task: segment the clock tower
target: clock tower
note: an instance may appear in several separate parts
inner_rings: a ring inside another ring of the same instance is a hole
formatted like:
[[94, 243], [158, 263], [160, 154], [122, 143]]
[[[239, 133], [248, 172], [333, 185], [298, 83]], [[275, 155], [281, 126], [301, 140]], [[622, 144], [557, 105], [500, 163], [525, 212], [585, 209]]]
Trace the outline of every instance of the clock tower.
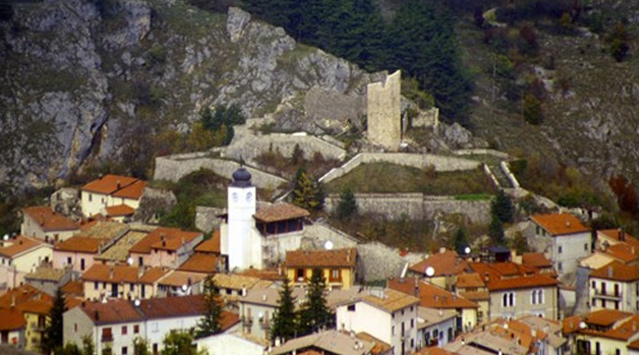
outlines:
[[261, 248], [261, 244], [253, 246], [251, 234], [255, 224], [253, 216], [256, 212], [256, 187], [251, 184], [251, 173], [242, 166], [231, 175], [233, 180], [228, 188], [228, 218], [227, 247], [228, 256], [229, 270], [240, 269], [246, 269], [253, 265], [252, 257], [253, 253], [252, 248]]

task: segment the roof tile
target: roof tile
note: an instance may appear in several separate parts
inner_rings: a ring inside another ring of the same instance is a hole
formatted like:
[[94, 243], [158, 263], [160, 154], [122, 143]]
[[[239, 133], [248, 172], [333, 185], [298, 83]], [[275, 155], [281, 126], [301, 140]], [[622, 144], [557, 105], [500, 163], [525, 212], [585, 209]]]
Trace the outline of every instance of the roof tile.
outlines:
[[131, 177], [115, 175], [110, 174], [106, 175], [100, 179], [95, 180], [81, 187], [81, 190], [104, 194], [111, 194], [138, 181], [138, 179]]
[[306, 217], [310, 215], [308, 211], [304, 209], [291, 204], [282, 202], [265, 207], [258, 210], [254, 216], [256, 220], [268, 223], [280, 221]]
[[607, 265], [591, 272], [590, 277], [617, 281], [628, 282], [635, 281], [639, 280], [639, 269], [635, 266], [628, 266], [618, 261], [613, 261]]
[[589, 232], [590, 228], [584, 226], [578, 218], [571, 214], [565, 213], [561, 214], [546, 214], [544, 215], [540, 214], [531, 216], [530, 219], [535, 223], [543, 228], [553, 236], [572, 234], [584, 232]]
[[356, 263], [357, 251], [355, 248], [344, 248], [346, 249], [324, 250], [306, 250], [288, 251], [286, 254], [286, 266], [291, 268], [302, 267], [306, 268], [319, 267], [354, 267]]
[[4, 241], [0, 242], [0, 245], [4, 245], [0, 249], [0, 255], [10, 258], [13, 258], [28, 251], [39, 247], [46, 244], [37, 240], [25, 236], [19, 235], [14, 238]]
[[43, 231], [56, 231], [79, 230], [79, 226], [71, 219], [60, 213], [54, 211], [48, 206], [35, 206], [31, 207], [23, 208], [23, 212], [29, 216], [37, 223], [39, 223]]

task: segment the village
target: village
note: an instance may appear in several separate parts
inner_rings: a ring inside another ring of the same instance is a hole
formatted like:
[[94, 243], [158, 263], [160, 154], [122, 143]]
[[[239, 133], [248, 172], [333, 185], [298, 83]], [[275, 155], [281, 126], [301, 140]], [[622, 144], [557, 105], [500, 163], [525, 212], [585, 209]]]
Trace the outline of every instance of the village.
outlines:
[[[509, 169], [506, 154], [492, 150], [462, 151], [448, 156], [403, 150], [398, 72], [368, 86], [368, 140], [371, 146], [346, 160], [346, 150], [332, 139], [300, 134], [252, 135], [250, 127], [237, 127], [233, 144], [217, 151], [156, 158], [155, 179], [174, 181], [198, 169], [209, 168], [230, 181], [225, 191], [226, 209], [197, 209], [197, 231], [159, 225], [154, 218], [139, 219], [137, 211], [155, 188], [138, 178], [108, 174], [75, 189], [64, 188], [53, 194], [47, 205], [22, 208], [20, 233], [4, 236], [0, 244], [0, 345], [40, 353], [52, 323], [60, 327], [64, 345], [88, 349], [97, 354], [179, 353], [204, 352], [211, 354], [332, 354], [336, 355], [437, 354], [639, 354], [639, 252], [639, 239], [619, 228], [595, 230], [587, 226], [593, 211], [567, 210], [542, 197], [537, 198], [551, 213], [531, 214], [514, 224], [508, 233], [520, 235], [531, 251], [519, 253], [516, 249], [494, 243], [456, 245], [426, 253], [407, 252], [340, 231], [290, 200], [290, 192], [280, 188], [283, 178], [255, 166], [256, 153], [273, 146], [285, 154], [301, 148], [307, 157], [317, 152], [346, 161], [319, 178], [324, 183], [341, 178], [367, 163], [384, 162], [438, 171], [483, 171], [487, 182], [509, 201], [527, 195]], [[357, 210], [408, 216], [459, 214], [470, 220], [488, 224], [494, 199], [465, 200], [421, 194], [354, 194], [353, 199]], [[325, 209], [335, 212], [344, 206], [343, 196], [328, 194]], [[180, 342], [172, 339], [177, 334], [187, 334], [188, 347], [176, 352], [166, 352]], [[424, 127], [437, 131], [436, 112], [422, 118]], [[258, 188], [280, 189], [271, 200], [261, 200]], [[470, 155], [492, 156], [492, 165], [470, 159]], [[62, 320], [51, 319], [62, 296]]]

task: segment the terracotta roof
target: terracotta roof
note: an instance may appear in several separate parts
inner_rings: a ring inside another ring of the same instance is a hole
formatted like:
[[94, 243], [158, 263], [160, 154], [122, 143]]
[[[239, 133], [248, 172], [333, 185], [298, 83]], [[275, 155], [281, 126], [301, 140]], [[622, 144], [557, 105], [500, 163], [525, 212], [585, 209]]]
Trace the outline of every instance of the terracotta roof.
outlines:
[[[294, 353], [299, 350], [318, 349], [323, 353], [331, 354], [350, 355], [358, 355], [370, 353], [374, 345], [370, 342], [363, 339], [356, 339], [348, 334], [333, 329], [296, 338], [290, 340], [280, 346], [273, 348], [269, 354], [272, 355], [281, 355]], [[355, 348], [356, 343], [362, 348]]]
[[623, 242], [608, 247], [603, 252], [626, 264], [639, 260], [639, 246], [634, 246]]
[[589, 232], [590, 228], [584, 226], [578, 218], [571, 214], [564, 213], [562, 214], [531, 215], [530, 219], [547, 231], [550, 235], [554, 236], [572, 234], [584, 232]]
[[51, 309], [53, 305], [53, 301], [51, 300], [46, 301], [40, 300], [31, 300], [21, 303], [16, 306], [18, 309], [24, 313], [31, 313], [43, 315], [49, 315]]
[[484, 281], [489, 291], [529, 288], [540, 287], [550, 287], [558, 285], [558, 281], [550, 275], [538, 273], [537, 269], [528, 267], [510, 262], [507, 263], [470, 263], [470, 267], [484, 278]]
[[138, 268], [130, 266], [113, 266], [102, 264], [95, 264], [82, 275], [82, 281], [93, 281], [117, 283], [120, 282], [135, 283], [138, 278]]
[[301, 267], [305, 268], [322, 267], [354, 267], [356, 264], [357, 250], [354, 248], [344, 248], [346, 249], [324, 250], [306, 250], [288, 251], [286, 254], [286, 266], [293, 268]]
[[419, 281], [408, 279], [401, 281], [397, 279], [389, 279], [388, 284], [389, 288], [411, 295], [419, 295], [420, 306], [438, 309], [463, 308], [477, 308], [478, 304], [424, 281]]
[[98, 239], [105, 239], [110, 240], [115, 239], [122, 236], [129, 231], [130, 227], [126, 224], [112, 221], [98, 221], [96, 224], [82, 231], [78, 236], [93, 238]]
[[21, 311], [16, 308], [0, 308], [0, 319], [2, 319], [2, 322], [0, 322], [0, 331], [8, 331], [21, 329], [26, 326], [26, 321]]
[[217, 229], [209, 239], [202, 241], [199, 245], [195, 247], [194, 251], [201, 253], [210, 253], [221, 254], [221, 248], [220, 244], [221, 238], [219, 229]]
[[591, 272], [590, 277], [610, 280], [626, 282], [635, 281], [639, 280], [639, 269], [635, 266], [628, 266], [618, 261], [613, 261], [605, 266]]
[[103, 241], [102, 239], [91, 238], [91, 237], [74, 236], [55, 245], [55, 251], [62, 251], [75, 252], [95, 254], [98, 252], [100, 245]]
[[10, 258], [16, 257], [30, 250], [40, 247], [42, 245], [46, 244], [32, 238], [27, 237], [20, 235], [6, 241], [2, 241], [0, 244], [5, 246], [0, 247], [0, 255]]
[[469, 291], [465, 292], [459, 292], [459, 295], [464, 298], [471, 301], [476, 302], [486, 301], [490, 300], [490, 295], [488, 291]]
[[358, 339], [373, 343], [374, 345], [370, 352], [372, 355], [376, 355], [382, 353], [386, 353], [391, 348], [390, 344], [384, 342], [368, 333], [364, 332], [360, 332], [355, 335]]
[[[151, 232], [144, 238], [134, 245], [129, 251], [132, 253], [149, 254], [152, 249], [171, 250], [176, 250], [181, 247], [183, 241], [187, 243], [203, 234], [199, 232], [189, 232], [174, 228], [160, 227]], [[164, 243], [162, 240], [164, 237]]]
[[117, 205], [106, 207], [106, 211], [107, 217], [113, 217], [130, 216], [134, 214], [135, 213], [135, 209], [129, 206], [124, 204], [119, 204], [121, 205]]
[[189, 283], [193, 284], [198, 283], [204, 280], [208, 276], [200, 273], [195, 273], [180, 271], [175, 270], [170, 272], [159, 280], [157, 284], [162, 285], [180, 287]]
[[522, 264], [526, 266], [539, 268], [543, 268], [552, 267], [552, 262], [545, 257], [543, 253], [523, 253], [522, 258]]
[[62, 292], [67, 295], [76, 295], [83, 296], [84, 292], [83, 287], [83, 283], [80, 281], [71, 281], [62, 287]]
[[631, 245], [639, 246], [639, 240], [626, 232], [619, 229], [609, 229], [605, 230], [597, 230], [598, 235], [602, 235], [604, 236], [620, 242], [624, 242]]
[[568, 317], [562, 320], [562, 333], [566, 335], [571, 334], [579, 330], [579, 326], [582, 321], [584, 321], [584, 318], [580, 316], [571, 316], [573, 317]]
[[48, 206], [34, 206], [22, 209], [24, 213], [30, 216], [35, 223], [39, 223], [41, 229], [46, 232], [51, 231], [57, 231], [78, 230], [79, 228], [77, 224], [71, 219], [60, 213], [55, 212]]
[[437, 277], [447, 275], [454, 275], [462, 273], [469, 267], [465, 260], [460, 259], [455, 251], [448, 250], [443, 252], [431, 255], [427, 258], [420, 262], [411, 266], [409, 269], [410, 270], [421, 275], [425, 275], [426, 269], [431, 266], [434, 269], [434, 273], [433, 277]]
[[136, 199], [134, 200], [140, 199], [143, 193], [146, 186], [146, 181], [138, 180], [133, 183], [111, 194], [115, 197], [130, 199]]
[[481, 277], [478, 273], [467, 273], [465, 274], [461, 274], [457, 275], [456, 286], [458, 288], [484, 288], [485, 285]]
[[144, 320], [144, 316], [130, 301], [122, 299], [118, 299], [114, 300], [110, 300], [106, 303], [98, 302], [90, 302], [86, 301], [81, 304], [79, 308], [83, 311], [94, 324], [102, 324], [123, 323], [127, 322], [140, 321]]
[[268, 223], [299, 218], [307, 217], [311, 214], [308, 211], [304, 209], [291, 204], [282, 202], [265, 207], [258, 210], [254, 216], [255, 219], [263, 222]]
[[47, 294], [28, 284], [23, 284], [23, 285], [9, 290], [4, 293], [0, 298], [0, 308], [9, 308], [13, 304], [17, 305], [31, 300], [41, 300], [46, 301], [54, 299]]
[[39, 266], [35, 271], [25, 275], [25, 279], [35, 280], [42, 281], [53, 281], [57, 282], [66, 274], [65, 270], [60, 269], [56, 269], [49, 266]]
[[603, 337], [609, 338], [626, 341], [637, 334], [639, 327], [639, 315], [635, 315], [630, 318], [624, 321], [620, 324], [607, 331], [603, 332]]
[[152, 284], [156, 282], [169, 272], [170, 271], [159, 267], [153, 267], [144, 271], [144, 274], [138, 280], [139, 283], [148, 284]]
[[195, 253], [178, 268], [178, 270], [182, 271], [202, 273], [208, 274], [212, 274], [216, 272], [216, 268], [218, 260], [218, 256], [211, 254], [205, 254]]
[[155, 298], [141, 300], [139, 310], [145, 315], [147, 319], [167, 318], [171, 318], [203, 314], [205, 309], [205, 301], [203, 295], [188, 295], [190, 296], [177, 297]]
[[96, 225], [98, 222], [107, 220], [105, 216], [101, 214], [97, 214], [91, 216], [87, 218], [82, 219], [79, 223], [79, 228], [83, 231], [87, 230]]
[[639, 350], [639, 339], [627, 345], [627, 347], [628, 349]]
[[271, 281], [281, 281], [283, 278], [284, 272], [277, 269], [264, 269], [260, 270], [256, 269], [249, 269], [242, 271], [238, 274], [241, 275]]
[[95, 180], [81, 187], [81, 190], [104, 194], [111, 194], [138, 181], [138, 179], [131, 177], [121, 176], [108, 174], [100, 179]]
[[394, 312], [412, 305], [416, 306], [420, 303], [420, 299], [405, 293], [393, 289], [387, 288], [378, 292], [383, 293], [383, 297], [379, 297], [372, 291], [367, 295], [361, 298], [364, 302], [382, 309], [388, 312]]
[[413, 355], [455, 355], [456, 353], [448, 351], [438, 347], [425, 347], [412, 354]]
[[600, 310], [589, 313], [585, 318], [585, 322], [589, 325], [591, 325], [607, 327], [611, 326], [618, 321], [631, 316], [633, 314], [615, 310]]
[[133, 230], [129, 230], [124, 236], [118, 239], [115, 243], [111, 245], [107, 248], [100, 254], [93, 257], [97, 260], [102, 260], [118, 262], [123, 263], [127, 261], [129, 255], [129, 251], [132, 246], [136, 244], [148, 235], [148, 232]]

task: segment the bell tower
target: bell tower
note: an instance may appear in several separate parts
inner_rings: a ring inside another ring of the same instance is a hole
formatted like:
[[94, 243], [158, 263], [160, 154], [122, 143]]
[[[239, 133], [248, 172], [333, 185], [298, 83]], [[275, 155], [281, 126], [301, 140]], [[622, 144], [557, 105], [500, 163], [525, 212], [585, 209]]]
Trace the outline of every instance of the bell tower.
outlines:
[[251, 173], [242, 166], [231, 175], [233, 180], [228, 188], [228, 230], [227, 237], [229, 270], [240, 269], [246, 269], [253, 264], [251, 259], [253, 247], [259, 248], [261, 246], [251, 246], [251, 230], [255, 223], [253, 217], [256, 212], [256, 187], [251, 184]]

